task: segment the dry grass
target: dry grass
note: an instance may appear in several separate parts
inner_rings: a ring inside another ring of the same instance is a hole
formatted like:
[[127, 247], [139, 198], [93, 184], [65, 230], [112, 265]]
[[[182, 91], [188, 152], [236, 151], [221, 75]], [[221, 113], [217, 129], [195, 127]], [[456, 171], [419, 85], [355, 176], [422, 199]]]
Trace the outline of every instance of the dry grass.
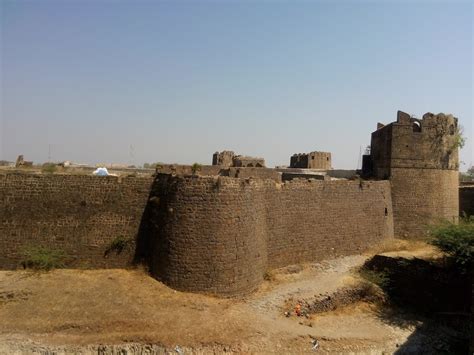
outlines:
[[377, 245], [371, 248], [366, 253], [371, 255], [375, 254], [379, 254], [391, 252], [407, 251], [407, 252], [423, 250], [427, 249], [433, 249], [430, 245], [424, 241], [420, 240], [409, 240], [393, 238], [394, 239], [387, 239], [383, 241]]
[[[292, 296], [296, 300], [325, 292], [332, 293], [338, 285], [354, 285], [358, 283], [349, 273], [351, 268], [348, 264], [356, 266], [365, 259], [361, 255], [325, 263], [321, 268], [302, 268], [297, 266], [269, 276], [276, 277], [278, 281], [264, 282], [266, 292], [258, 291], [244, 299], [224, 299], [172, 290], [154, 279], [144, 270], [77, 270], [63, 269], [46, 272], [16, 271], [0, 271], [0, 353], [10, 353], [8, 344], [21, 344], [20, 352], [30, 349], [29, 344], [40, 344], [42, 349], [57, 346], [76, 347], [91, 344], [122, 344], [126, 343], [157, 344], [172, 350], [177, 344], [183, 349], [202, 349], [204, 353], [213, 353], [215, 349], [240, 353], [305, 353], [311, 350], [312, 344], [308, 336], [319, 339], [324, 352], [360, 352], [376, 346], [380, 348], [379, 354], [387, 348], [390, 353], [396, 348], [386, 344], [394, 339], [393, 328], [387, 328], [369, 307], [358, 304], [340, 308], [337, 313], [327, 312], [311, 319], [315, 326], [300, 324], [300, 318], [285, 318], [280, 308], [287, 296]], [[373, 296], [376, 290], [369, 285], [365, 288], [367, 296]], [[7, 344], [6, 350], [2, 352], [2, 345]]]
[[51, 333], [56, 335], [52, 339], [60, 339], [65, 342], [74, 342], [78, 339], [85, 343], [104, 342], [115, 343], [127, 338], [164, 343], [170, 345], [178, 342], [183, 345], [204, 342], [232, 342], [228, 339], [236, 339], [235, 334], [252, 332], [252, 326], [244, 319], [232, 322], [222, 313], [235, 301], [218, 299], [202, 295], [177, 292], [158, 282], [140, 270], [56, 270], [45, 273], [23, 271], [11, 272], [0, 272], [0, 292], [17, 295], [28, 289], [28, 297], [14, 300], [0, 307], [0, 334], [12, 332], [25, 332], [29, 334]]

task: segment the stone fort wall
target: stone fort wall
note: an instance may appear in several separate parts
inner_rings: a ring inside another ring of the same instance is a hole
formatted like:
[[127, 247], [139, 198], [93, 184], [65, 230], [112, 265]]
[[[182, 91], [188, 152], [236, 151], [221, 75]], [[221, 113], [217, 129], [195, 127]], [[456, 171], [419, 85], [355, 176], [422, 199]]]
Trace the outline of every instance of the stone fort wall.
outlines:
[[[389, 181], [317, 181], [297, 180], [283, 183], [270, 179], [240, 178], [220, 176], [176, 176], [160, 173], [155, 181], [153, 177], [102, 177], [81, 175], [0, 174], [0, 268], [11, 269], [20, 267], [24, 249], [34, 245], [61, 250], [65, 253], [67, 266], [93, 268], [129, 266], [138, 257], [147, 259], [154, 275], [177, 289], [227, 295], [245, 294], [258, 286], [267, 270], [295, 263], [319, 260], [335, 256], [358, 253], [381, 240], [394, 236]], [[122, 253], [111, 252], [106, 257], [105, 252], [118, 236], [131, 241]]]
[[[271, 179], [218, 176], [175, 176], [160, 173], [157, 177], [104, 177], [77, 175], [0, 174], [0, 268], [11, 269], [20, 267], [24, 249], [31, 246], [43, 246], [65, 252], [67, 266], [94, 268], [129, 266], [137, 256], [147, 258], [153, 275], [175, 288], [230, 296], [249, 292], [258, 286], [267, 270], [296, 263], [321, 260], [326, 258], [359, 253], [383, 239], [397, 235], [397, 218], [393, 219], [395, 208], [405, 221], [413, 219], [413, 229], [428, 207], [427, 215], [437, 214], [452, 217], [459, 199], [462, 211], [472, 207], [474, 188], [462, 185], [456, 197], [442, 187], [457, 181], [453, 171], [440, 172], [435, 170], [416, 170], [410, 180], [420, 184], [397, 185], [397, 174], [394, 168], [391, 181], [349, 181], [295, 180], [283, 183]], [[417, 205], [424, 197], [422, 181], [429, 179], [429, 185], [439, 183], [439, 200]], [[118, 236], [131, 241], [122, 253], [104, 254]], [[405, 211], [406, 201], [412, 201], [413, 208]], [[403, 206], [397, 205], [397, 195], [403, 199]], [[407, 174], [407, 168], [399, 173]]]
[[[0, 174], [0, 268], [13, 269], [21, 266], [25, 248], [42, 246], [52, 249], [58, 249], [64, 252], [67, 265], [71, 267], [123, 267], [130, 264], [134, 256], [135, 239], [139, 231], [153, 178], [149, 177], [101, 177], [84, 175]], [[117, 236], [131, 241], [130, 245], [120, 254], [113, 252], [104, 257], [105, 252]]]
[[394, 232], [396, 238], [419, 237], [426, 235], [427, 227], [431, 224], [446, 220], [453, 222], [457, 221], [460, 213], [459, 204], [459, 173], [455, 170], [427, 169], [391, 168], [391, 174], [392, 198], [393, 202], [394, 218]]
[[296, 180], [284, 183], [277, 183], [271, 180], [230, 178], [226, 177], [176, 177], [160, 175], [152, 195], [156, 202], [152, 210], [152, 220], [156, 221], [152, 257], [151, 272], [170, 286], [177, 289], [228, 295], [243, 294], [255, 289], [263, 279], [265, 271], [290, 264], [319, 260], [330, 257], [359, 253], [386, 238], [393, 237], [393, 222], [389, 181], [314, 181]]

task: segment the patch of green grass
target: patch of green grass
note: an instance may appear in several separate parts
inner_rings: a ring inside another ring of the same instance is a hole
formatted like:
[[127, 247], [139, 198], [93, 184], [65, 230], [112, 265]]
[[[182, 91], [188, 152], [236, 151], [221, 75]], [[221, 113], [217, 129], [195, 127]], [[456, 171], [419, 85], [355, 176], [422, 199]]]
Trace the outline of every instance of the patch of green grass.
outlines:
[[64, 262], [65, 256], [63, 251], [55, 249], [51, 249], [46, 247], [40, 247], [36, 246], [26, 248], [23, 252], [23, 257], [22, 264], [25, 268], [29, 268], [39, 270], [49, 270], [57, 268], [62, 268], [65, 266]]
[[121, 236], [117, 236], [114, 240], [112, 240], [105, 252], [105, 256], [106, 255], [113, 251], [119, 254], [125, 250], [129, 244], [131, 244], [133, 240], [124, 236], [120, 235]]

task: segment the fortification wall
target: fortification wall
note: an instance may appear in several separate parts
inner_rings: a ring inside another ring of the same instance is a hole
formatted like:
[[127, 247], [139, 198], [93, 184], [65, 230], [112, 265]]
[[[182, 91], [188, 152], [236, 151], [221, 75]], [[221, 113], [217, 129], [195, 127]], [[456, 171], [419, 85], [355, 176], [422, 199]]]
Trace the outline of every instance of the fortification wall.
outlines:
[[223, 295], [232, 295], [252, 291], [263, 279], [263, 275], [267, 264], [266, 249], [265, 189], [269, 182], [265, 183], [261, 180], [248, 180], [223, 177], [172, 177], [164, 175], [159, 178], [155, 191], [159, 200], [152, 214], [152, 218], [157, 224], [151, 268], [151, 272], [173, 288], [191, 291], [203, 291]]
[[[245, 178], [250, 178], [271, 179], [277, 181], [281, 181], [281, 174], [276, 169], [261, 167], [226, 167], [218, 165], [204, 165], [194, 174], [200, 176], [225, 176]], [[164, 165], [157, 170], [159, 174], [193, 175], [193, 170], [191, 165], [180, 165], [172, 164], [170, 165]]]
[[461, 216], [465, 214], [469, 216], [474, 216], [474, 184], [472, 185], [466, 185], [468, 184], [460, 186], [459, 191], [459, 211]]
[[393, 221], [390, 185], [387, 181], [320, 181], [294, 180], [285, 184], [275, 185], [268, 192], [266, 197], [267, 209], [268, 265], [270, 269], [292, 264], [325, 259], [333, 257], [360, 253], [384, 239], [393, 236]]
[[[193, 175], [193, 169], [191, 165], [168, 164], [160, 166], [157, 170], [157, 172], [162, 173], [174, 174], [181, 175]], [[221, 166], [215, 165], [202, 165], [199, 171], [196, 172], [196, 174], [203, 175], [219, 175], [222, 171], [227, 169]]]
[[390, 178], [392, 189], [392, 194], [394, 221], [394, 232], [396, 237], [403, 238], [416, 238], [424, 236], [427, 231], [427, 226], [442, 220], [457, 221], [459, 214], [459, 179], [458, 172], [454, 170], [428, 169], [392, 168]]
[[154, 205], [152, 215], [156, 224], [151, 272], [173, 288], [226, 295], [247, 293], [259, 285], [266, 270], [295, 263], [319, 260], [333, 256], [358, 253], [382, 240], [393, 236], [393, 225], [389, 182], [321, 181], [296, 181], [285, 183], [276, 183], [271, 180], [239, 179], [224, 177], [172, 177], [168, 175], [160, 175], [153, 194], [159, 203]]
[[276, 170], [271, 168], [259, 167], [230, 167], [224, 174], [224, 170], [220, 175], [225, 176], [245, 178], [271, 179], [277, 182], [281, 182], [282, 178], [281, 174]]
[[[134, 253], [134, 242], [138, 232], [149, 193], [153, 177], [104, 177], [81, 175], [0, 174], [0, 251], [0, 268], [9, 269], [20, 267], [24, 249], [33, 246], [42, 246], [52, 249], [58, 249], [64, 251], [68, 267], [124, 267], [132, 261]], [[119, 256], [114, 251], [104, 258], [104, 253], [114, 239], [120, 236], [133, 241]]]
[[[152, 177], [103, 177], [84, 175], [2, 174], [0, 180], [0, 267], [10, 269], [20, 267], [24, 249], [33, 246], [41, 246], [65, 252], [67, 267], [123, 267], [129, 265], [136, 256], [146, 258], [153, 274], [174, 288], [229, 296], [248, 293], [260, 284], [266, 271], [273, 268], [301, 262], [314, 261], [335, 256], [358, 253], [384, 239], [393, 236], [393, 224], [389, 181], [313, 181], [299, 180], [283, 183], [270, 179], [238, 178], [219, 176], [177, 176], [160, 173], [155, 181]], [[128, 246], [120, 255], [113, 251], [105, 258], [105, 253], [117, 236], [131, 241]]]

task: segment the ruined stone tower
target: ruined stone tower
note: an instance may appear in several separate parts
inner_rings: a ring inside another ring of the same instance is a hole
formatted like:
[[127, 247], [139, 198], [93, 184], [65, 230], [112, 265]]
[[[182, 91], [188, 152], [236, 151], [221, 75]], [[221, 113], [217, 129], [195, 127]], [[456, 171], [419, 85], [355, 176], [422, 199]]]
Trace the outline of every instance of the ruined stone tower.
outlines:
[[292, 155], [290, 159], [290, 168], [316, 169], [325, 170], [332, 170], [331, 157], [331, 152], [324, 152], [314, 151], [309, 153], [301, 153]]
[[364, 156], [363, 174], [380, 179], [389, 179], [391, 183], [395, 233], [395, 237], [410, 238], [422, 237], [426, 233], [428, 225], [441, 220], [456, 221], [459, 214], [458, 179], [458, 147], [460, 138], [457, 119], [451, 115], [426, 113], [421, 120], [412, 117], [404, 112], [398, 111], [397, 116], [397, 121], [386, 125], [379, 124], [376, 131], [372, 133], [370, 156]]

